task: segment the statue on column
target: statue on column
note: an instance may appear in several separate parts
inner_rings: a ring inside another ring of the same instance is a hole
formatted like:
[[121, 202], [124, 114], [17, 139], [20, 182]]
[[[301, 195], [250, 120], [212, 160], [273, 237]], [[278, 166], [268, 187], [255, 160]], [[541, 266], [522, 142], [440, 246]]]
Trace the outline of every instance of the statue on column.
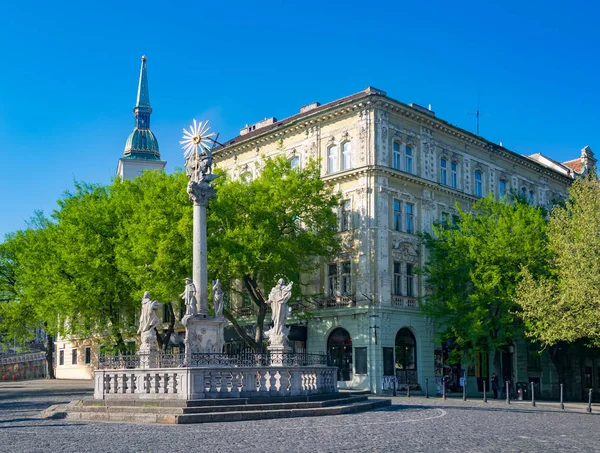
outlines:
[[186, 309], [185, 316], [194, 316], [197, 312], [197, 308], [196, 289], [192, 279], [188, 278], [185, 278], [186, 286], [184, 292], [180, 296], [184, 301], [185, 307]]
[[289, 327], [286, 327], [287, 318], [291, 313], [292, 309], [287, 305], [287, 301], [290, 299], [292, 290], [293, 282], [286, 285], [284, 279], [280, 278], [275, 288], [274, 286], [269, 294], [267, 303], [271, 306], [273, 327], [264, 333], [269, 339], [270, 346], [273, 347], [285, 348], [287, 345], [289, 331]]
[[223, 298], [224, 294], [221, 288], [221, 284], [219, 279], [215, 280], [217, 281], [213, 281], [212, 293], [213, 297], [213, 301], [214, 311], [215, 317], [221, 317], [223, 314]]

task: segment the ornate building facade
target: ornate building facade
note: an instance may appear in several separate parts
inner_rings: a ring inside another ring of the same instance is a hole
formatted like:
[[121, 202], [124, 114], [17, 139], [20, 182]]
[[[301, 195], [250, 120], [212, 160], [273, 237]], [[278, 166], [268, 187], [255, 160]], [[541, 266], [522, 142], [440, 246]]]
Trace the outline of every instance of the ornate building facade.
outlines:
[[[468, 382], [469, 390], [474, 392], [491, 373], [486, 354], [477, 358], [476, 363], [467, 370], [445, 365], [445, 349], [434, 342], [435, 323], [420, 312], [419, 298], [426, 290], [415, 269], [424, 263], [426, 253], [417, 236], [417, 231], [430, 231], [434, 222], [452, 222], [457, 205], [469, 210], [473, 202], [489, 193], [499, 198], [513, 190], [525, 195], [533, 203], [545, 206], [566, 196], [568, 186], [576, 175], [585, 173], [596, 164], [593, 154], [586, 146], [580, 158], [561, 164], [540, 154], [523, 156], [438, 118], [432, 111], [415, 104], [405, 104], [389, 97], [384, 91], [369, 87], [363, 91], [323, 105], [315, 103], [302, 107], [299, 113], [281, 121], [270, 118], [240, 129], [240, 135], [214, 150], [214, 163], [235, 177], [252, 178], [261, 170], [261, 160], [282, 152], [296, 165], [302, 165], [309, 159], [321, 159], [322, 178], [343, 195], [338, 220], [343, 247], [338, 256], [322, 264], [320, 272], [307, 278], [307, 293], [323, 295], [314, 300], [310, 309], [314, 315], [310, 320], [296, 323], [307, 333], [298, 342], [310, 352], [328, 352], [339, 369], [339, 385], [381, 392], [387, 376], [397, 376], [399, 383], [424, 387], [427, 381], [431, 393], [444, 375], [452, 388], [458, 387], [459, 376], [473, 376]], [[550, 388], [557, 377], [552, 369], [531, 370], [527, 363], [526, 342], [515, 345], [517, 352], [506, 352], [507, 371], [513, 382], [535, 380]]]

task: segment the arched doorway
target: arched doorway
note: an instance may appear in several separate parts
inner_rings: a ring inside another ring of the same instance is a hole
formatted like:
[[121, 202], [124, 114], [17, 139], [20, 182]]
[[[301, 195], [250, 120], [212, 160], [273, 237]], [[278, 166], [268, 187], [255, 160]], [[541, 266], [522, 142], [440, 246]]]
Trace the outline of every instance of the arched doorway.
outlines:
[[396, 376], [398, 380], [398, 384], [405, 386], [411, 384], [417, 384], [418, 380], [417, 371], [417, 363], [416, 340], [410, 329], [406, 328], [401, 328], [396, 335], [395, 344], [396, 368]]
[[337, 328], [330, 333], [328, 340], [327, 349], [329, 360], [329, 365], [338, 367], [338, 381], [350, 381], [352, 377], [352, 340], [348, 332], [342, 328]]

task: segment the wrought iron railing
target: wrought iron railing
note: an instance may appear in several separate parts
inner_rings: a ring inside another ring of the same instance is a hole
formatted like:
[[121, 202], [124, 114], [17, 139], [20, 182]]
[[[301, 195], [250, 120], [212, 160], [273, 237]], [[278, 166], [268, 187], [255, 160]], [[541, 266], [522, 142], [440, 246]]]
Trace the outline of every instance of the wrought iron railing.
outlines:
[[213, 353], [193, 353], [188, 356], [184, 353], [173, 354], [169, 353], [119, 355], [115, 356], [99, 356], [98, 369], [128, 369], [139, 368], [148, 363], [152, 363], [152, 367], [167, 368], [209, 366], [229, 366], [236, 367], [259, 366], [269, 366], [274, 364], [282, 366], [304, 366], [327, 365], [327, 356], [323, 354], [293, 353], [269, 351], [264, 353], [246, 352], [235, 354]]

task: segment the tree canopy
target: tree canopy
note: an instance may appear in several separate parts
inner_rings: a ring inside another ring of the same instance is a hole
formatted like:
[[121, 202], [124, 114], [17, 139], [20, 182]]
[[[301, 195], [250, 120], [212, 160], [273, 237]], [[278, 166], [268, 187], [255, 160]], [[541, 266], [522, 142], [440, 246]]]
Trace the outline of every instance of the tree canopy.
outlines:
[[526, 266], [523, 271], [523, 280], [518, 286], [515, 299], [522, 309], [522, 316], [527, 326], [529, 335], [544, 346], [552, 346], [562, 342], [572, 343], [581, 340], [595, 346], [600, 346], [600, 181], [592, 176], [574, 182], [569, 191], [569, 197], [565, 204], [554, 208], [551, 213], [548, 231], [548, 246], [552, 256], [549, 275], [536, 275], [535, 271]]
[[[424, 276], [428, 291], [421, 306], [426, 314], [437, 319], [444, 339], [452, 340], [462, 353], [471, 354], [475, 351], [497, 350], [510, 342], [520, 321], [515, 312], [519, 307], [513, 300], [516, 286], [521, 278], [520, 273], [521, 267], [526, 266], [536, 275], [545, 272], [547, 259], [545, 212], [540, 208], [531, 206], [521, 199], [495, 201], [491, 195], [474, 203], [470, 212], [460, 209], [456, 225], [437, 224], [434, 228], [434, 234], [423, 234], [424, 243], [430, 255], [421, 272]], [[497, 352], [493, 361], [499, 373], [500, 357]]]
[[[186, 192], [187, 179], [184, 173], [145, 172], [133, 181], [116, 180], [109, 186], [76, 183], [75, 190], [58, 201], [59, 208], [47, 219], [38, 215], [34, 227], [8, 235], [0, 249], [0, 330], [16, 333], [14, 319], [21, 318], [20, 326], [43, 326], [50, 334], [99, 335], [110, 338], [122, 349], [125, 339], [134, 335], [142, 291], [151, 291], [152, 298], [168, 304], [174, 321], [173, 303], [178, 306], [185, 279], [192, 274], [192, 205]], [[225, 313], [251, 346], [257, 347], [262, 340], [262, 328], [266, 311], [264, 293], [281, 275], [298, 282], [300, 273], [314, 269], [320, 256], [331, 256], [337, 249], [335, 208], [340, 200], [321, 180], [317, 162], [310, 162], [302, 169], [292, 167], [285, 158], [265, 159], [258, 177], [251, 181], [235, 181], [225, 174], [216, 181], [217, 196], [208, 206], [209, 276], [234, 289], [232, 282], [241, 281], [257, 307], [257, 332], [253, 339], [240, 329], [235, 313], [228, 309]], [[300, 294], [302, 285], [295, 285], [296, 295]], [[26, 336], [28, 327], [19, 334]]]

